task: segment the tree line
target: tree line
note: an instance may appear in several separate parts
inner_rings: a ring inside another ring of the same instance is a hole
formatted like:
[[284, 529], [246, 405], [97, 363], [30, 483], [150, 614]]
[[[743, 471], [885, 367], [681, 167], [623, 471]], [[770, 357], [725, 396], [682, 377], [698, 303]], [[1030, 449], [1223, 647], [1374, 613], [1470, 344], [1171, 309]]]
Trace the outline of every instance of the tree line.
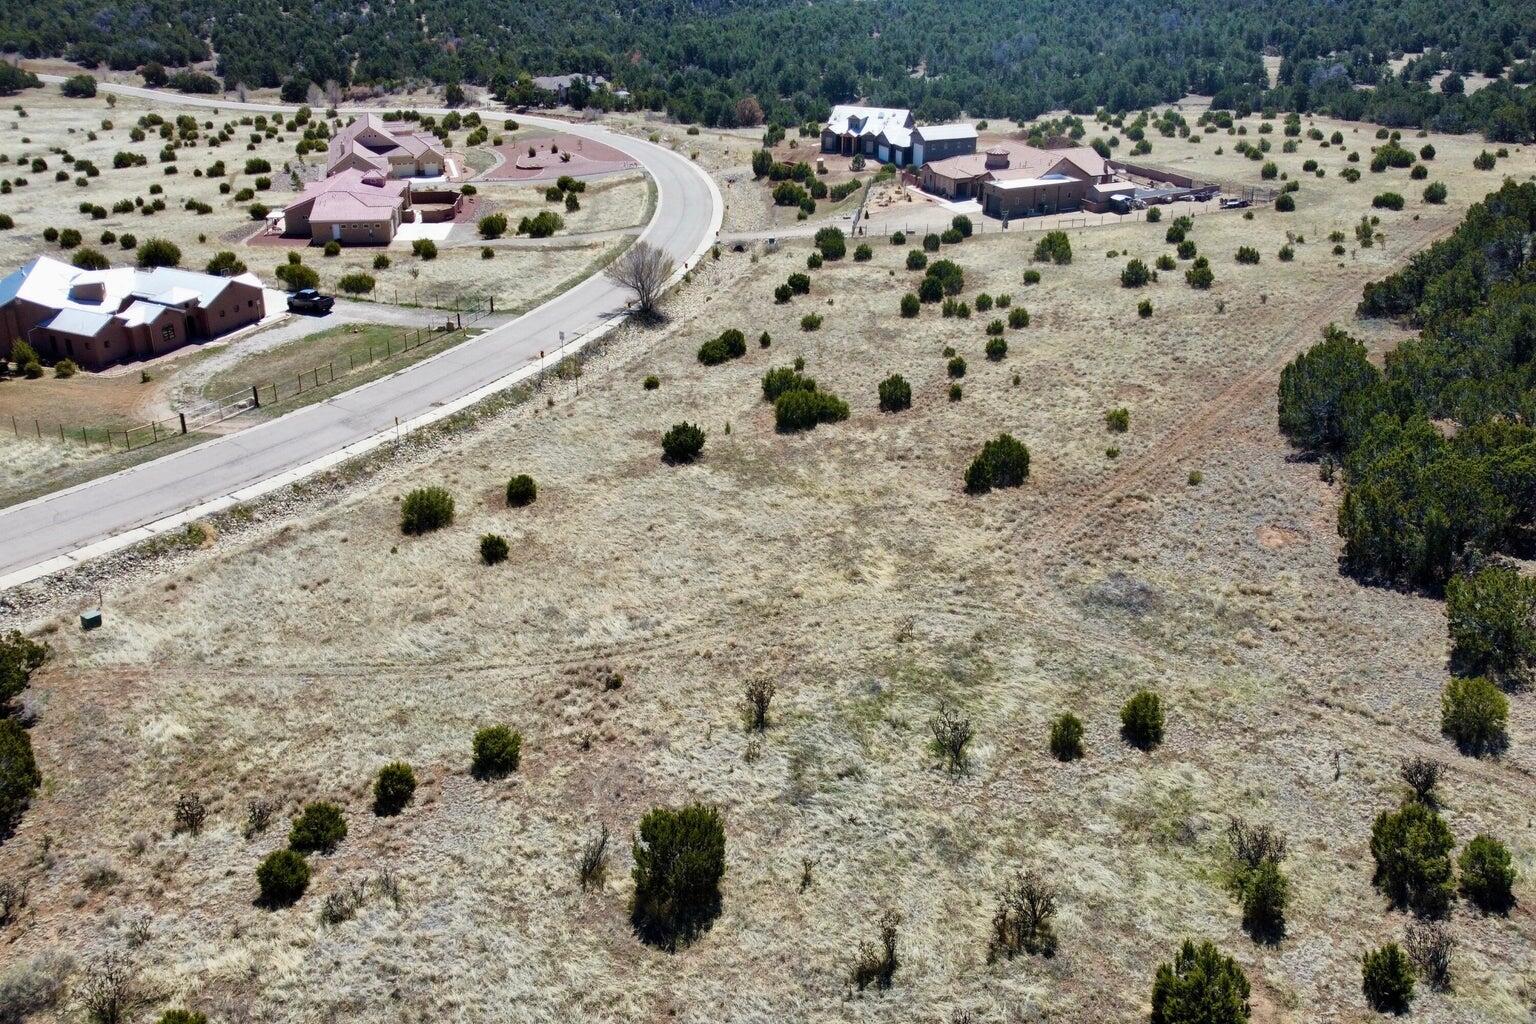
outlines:
[[[1536, 77], [1529, 55], [1536, 31], [1520, 0], [1385, 3], [1381, 0], [1266, 0], [1242, 5], [1196, 0], [1172, 10], [1133, 2], [993, 4], [982, 0], [841, 0], [813, 5], [778, 2], [641, 0], [633, 5], [601, 0], [574, 9], [545, 0], [423, 1], [410, 5], [358, 5], [332, 0], [297, 5], [269, 0], [230, 5], [209, 0], [146, 0], [129, 6], [110, 0], [38, 0], [0, 25], [0, 51], [26, 57], [65, 56], [87, 66], [131, 70], [152, 62], [173, 68], [211, 60], [228, 86], [275, 87], [290, 79], [311, 83], [388, 85], [428, 79], [454, 88], [470, 82], [513, 94], [521, 74], [597, 73], [631, 92], [631, 102], [687, 121], [722, 126], [765, 121], [789, 127], [822, 117], [830, 104], [859, 99], [911, 108], [928, 121], [964, 115], [1029, 120], [1051, 109], [1128, 111], [1194, 93], [1217, 96], [1219, 106], [1313, 110], [1407, 126], [1476, 127], [1508, 140], [1528, 138], [1536, 124], [1536, 101], [1508, 83], [1470, 94], [1454, 85], [1472, 72], [1509, 72], [1517, 82]], [[1282, 56], [1279, 83], [1271, 89], [1261, 58], [1263, 52]], [[1444, 88], [1431, 88], [1427, 79], [1443, 65], [1459, 72]], [[1425, 54], [1394, 73], [1389, 61], [1404, 52]]]

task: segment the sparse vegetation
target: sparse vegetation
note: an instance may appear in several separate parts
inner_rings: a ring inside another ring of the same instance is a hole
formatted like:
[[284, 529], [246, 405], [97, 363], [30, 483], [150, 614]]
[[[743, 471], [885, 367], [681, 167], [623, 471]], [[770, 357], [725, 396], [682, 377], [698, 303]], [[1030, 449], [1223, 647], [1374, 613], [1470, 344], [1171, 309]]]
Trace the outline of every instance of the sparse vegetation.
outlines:
[[401, 502], [400, 528], [403, 533], [410, 535], [425, 534], [442, 528], [450, 524], [454, 517], [454, 500], [451, 494], [443, 488], [434, 486], [411, 490]]

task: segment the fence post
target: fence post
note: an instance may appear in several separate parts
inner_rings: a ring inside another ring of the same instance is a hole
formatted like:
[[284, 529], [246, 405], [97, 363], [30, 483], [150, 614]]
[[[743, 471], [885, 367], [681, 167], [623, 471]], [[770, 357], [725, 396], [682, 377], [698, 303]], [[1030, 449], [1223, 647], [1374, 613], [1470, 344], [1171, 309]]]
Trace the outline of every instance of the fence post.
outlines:
[[252, 385], [252, 391], [253, 399], [255, 408], [259, 409], [261, 407], [261, 403], [259, 395], [259, 385]]
[[188, 431], [185, 413], [181, 412], [179, 414], [181, 433], [183, 435], [187, 434]]
[[158, 440], [158, 421], [151, 421], [153, 439], [157, 442]]

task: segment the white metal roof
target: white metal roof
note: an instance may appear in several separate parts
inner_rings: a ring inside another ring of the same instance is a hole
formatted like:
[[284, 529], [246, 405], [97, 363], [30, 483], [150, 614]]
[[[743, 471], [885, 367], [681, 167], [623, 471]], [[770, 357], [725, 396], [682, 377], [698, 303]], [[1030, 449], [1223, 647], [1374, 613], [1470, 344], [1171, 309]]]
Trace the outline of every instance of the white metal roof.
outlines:
[[42, 325], [50, 329], [81, 336], [93, 337], [112, 321], [113, 316], [102, 313], [72, 309], [63, 309], [50, 318], [44, 321]]
[[899, 108], [884, 108], [853, 105], [838, 105], [833, 107], [827, 126], [835, 134], [852, 134], [860, 137], [878, 135], [891, 128], [909, 130], [912, 118], [910, 110]]
[[988, 183], [992, 188], [1007, 190], [1060, 184], [1079, 180], [1063, 174], [1052, 173], [1041, 177], [1033, 178], [1007, 179], [992, 181]]
[[925, 141], [933, 141], [967, 139], [977, 138], [977, 131], [974, 125], [961, 123], [950, 123], [946, 124], [921, 126], [912, 131]]

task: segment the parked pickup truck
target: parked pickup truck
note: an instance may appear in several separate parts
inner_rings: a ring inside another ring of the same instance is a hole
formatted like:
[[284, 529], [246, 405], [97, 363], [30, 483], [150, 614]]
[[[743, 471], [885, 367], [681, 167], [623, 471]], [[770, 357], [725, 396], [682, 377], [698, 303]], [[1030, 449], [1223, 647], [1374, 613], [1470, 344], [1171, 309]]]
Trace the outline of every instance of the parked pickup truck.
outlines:
[[323, 295], [313, 288], [304, 288], [290, 295], [287, 302], [288, 310], [295, 313], [316, 314], [326, 314], [332, 309], [335, 299], [330, 296]]

